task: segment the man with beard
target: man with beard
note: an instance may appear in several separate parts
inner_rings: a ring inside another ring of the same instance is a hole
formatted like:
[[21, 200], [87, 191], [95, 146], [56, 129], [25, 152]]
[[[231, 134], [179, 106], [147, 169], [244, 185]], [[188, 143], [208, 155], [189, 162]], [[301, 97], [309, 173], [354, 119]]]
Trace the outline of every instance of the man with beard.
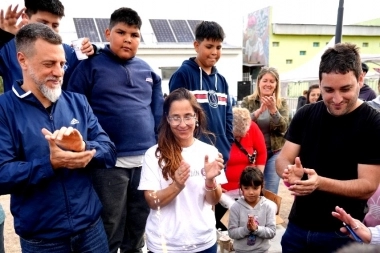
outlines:
[[[10, 5], [7, 10], [0, 10], [0, 75], [3, 79], [4, 91], [11, 90], [14, 82], [15, 81], [22, 78], [22, 73], [16, 57], [16, 49], [14, 37], [18, 30], [24, 25], [30, 23], [42, 23], [49, 26], [53, 30], [58, 33], [62, 17], [65, 15], [63, 4], [58, 0], [25, 0], [25, 8], [18, 9], [18, 4], [13, 9]], [[62, 87], [65, 91], [66, 86], [71, 74], [80, 61], [78, 60], [74, 50], [70, 45], [63, 44], [66, 59], [64, 79]], [[85, 38], [83, 42], [82, 52], [89, 56], [93, 55], [97, 49], [96, 46], [91, 44], [88, 38]], [[19, 23], [16, 22], [21, 19]]]
[[86, 99], [83, 95], [61, 91], [65, 61], [65, 55], [61, 37], [46, 25], [34, 22], [23, 27], [16, 35], [17, 58], [22, 70], [23, 79], [14, 83], [13, 89], [0, 96], [0, 194], [11, 194], [11, 211], [14, 217], [15, 232], [20, 236], [22, 252], [108, 252], [107, 239], [100, 216], [101, 204], [92, 186], [90, 170], [113, 167], [116, 160], [115, 146], [101, 127]]
[[368, 143], [380, 143], [380, 114], [375, 110], [358, 98], [361, 84], [363, 80], [360, 57], [357, 46], [349, 43], [340, 43], [325, 51], [321, 58], [319, 69], [320, 88], [323, 102], [319, 102], [302, 107], [293, 118], [285, 136], [286, 141], [276, 161], [277, 172], [289, 185], [289, 190], [296, 196], [289, 217], [289, 223], [281, 242], [283, 253], [307, 252], [311, 253], [322, 252], [326, 253], [333, 252], [352, 240], [340, 231], [341, 222], [330, 215], [337, 205], [343, 208], [354, 217], [363, 220], [366, 210], [366, 202], [378, 188], [380, 176], [380, 153]]

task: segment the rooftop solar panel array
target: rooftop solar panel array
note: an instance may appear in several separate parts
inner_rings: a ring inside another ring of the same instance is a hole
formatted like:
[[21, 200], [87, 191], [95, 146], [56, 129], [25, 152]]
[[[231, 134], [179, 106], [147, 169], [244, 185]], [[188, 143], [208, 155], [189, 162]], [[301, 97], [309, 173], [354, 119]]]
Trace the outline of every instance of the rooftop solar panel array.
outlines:
[[190, 42], [194, 41], [194, 36], [186, 20], [169, 20], [169, 22], [176, 37], [178, 42]]
[[105, 37], [105, 32], [106, 30], [109, 26], [110, 19], [108, 18], [95, 18], [96, 25], [97, 25], [100, 36], [102, 40], [102, 42], [107, 42], [106, 38]]
[[150, 22], [155, 35], [156, 36], [157, 42], [177, 42], [175, 38], [167, 20], [165, 19], [149, 19]]
[[95, 23], [93, 18], [74, 18], [74, 23], [77, 33], [78, 38], [87, 37], [88, 37], [91, 42], [101, 42]]
[[[157, 42], [167, 42], [171, 43], [182, 42], [192, 42], [194, 39], [195, 26], [201, 22], [201, 20], [177, 20], [155, 19], [149, 19], [151, 25], [156, 38]], [[88, 37], [91, 42], [107, 42], [105, 35], [105, 30], [108, 28], [110, 20], [109, 18], [74, 18], [74, 23], [76, 30], [78, 38], [84, 37]], [[142, 35], [141, 37], [141, 42], [144, 42]]]
[[195, 30], [197, 25], [203, 21], [201, 20], [187, 20], [194, 35], [195, 35]]

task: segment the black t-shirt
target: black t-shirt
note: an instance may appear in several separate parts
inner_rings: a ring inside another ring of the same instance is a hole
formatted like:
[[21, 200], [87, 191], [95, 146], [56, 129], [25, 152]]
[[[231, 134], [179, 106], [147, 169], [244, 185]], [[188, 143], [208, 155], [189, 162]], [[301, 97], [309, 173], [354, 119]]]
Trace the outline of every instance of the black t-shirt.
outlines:
[[[380, 142], [380, 114], [368, 105], [364, 103], [349, 114], [337, 117], [329, 114], [326, 107], [322, 101], [317, 103], [305, 105], [295, 115], [285, 136], [288, 141], [301, 145], [299, 154], [303, 167], [313, 169], [321, 176], [333, 179], [344, 180], [358, 179], [358, 164], [380, 164], [380, 153], [376, 147]], [[366, 204], [365, 200], [349, 198], [317, 190], [307, 196], [296, 197], [289, 216], [289, 220], [296, 225], [306, 229], [318, 231], [324, 231], [339, 230], [343, 222], [331, 216], [331, 212], [338, 206], [342, 207], [355, 218], [362, 220], [365, 214], [364, 212]], [[307, 179], [305, 174], [303, 179]]]

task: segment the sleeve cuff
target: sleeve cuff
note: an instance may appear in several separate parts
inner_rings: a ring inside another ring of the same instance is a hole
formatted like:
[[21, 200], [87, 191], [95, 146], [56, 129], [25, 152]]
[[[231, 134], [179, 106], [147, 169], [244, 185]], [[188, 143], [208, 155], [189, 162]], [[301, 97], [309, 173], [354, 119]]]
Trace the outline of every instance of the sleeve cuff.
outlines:
[[371, 232], [371, 239], [370, 244], [380, 244], [380, 225], [379, 225], [375, 227], [368, 227], [370, 232]]

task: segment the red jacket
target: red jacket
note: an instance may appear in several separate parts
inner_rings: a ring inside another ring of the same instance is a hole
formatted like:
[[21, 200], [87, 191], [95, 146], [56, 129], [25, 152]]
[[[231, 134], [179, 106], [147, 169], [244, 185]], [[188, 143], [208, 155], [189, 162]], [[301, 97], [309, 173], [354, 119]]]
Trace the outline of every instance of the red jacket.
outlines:
[[[240, 176], [243, 170], [248, 166], [254, 164], [250, 164], [247, 156], [233, 143], [231, 149], [230, 153], [230, 157], [226, 165], [226, 176], [228, 180], [228, 183], [222, 185], [222, 188], [226, 190], [234, 190], [239, 188], [239, 184]], [[255, 122], [252, 121], [250, 128], [247, 133], [240, 141], [241, 145], [246, 149], [249, 154], [252, 154], [255, 149], [257, 151], [256, 160], [256, 165], [265, 165], [267, 158], [267, 152], [264, 137], [261, 131]]]

